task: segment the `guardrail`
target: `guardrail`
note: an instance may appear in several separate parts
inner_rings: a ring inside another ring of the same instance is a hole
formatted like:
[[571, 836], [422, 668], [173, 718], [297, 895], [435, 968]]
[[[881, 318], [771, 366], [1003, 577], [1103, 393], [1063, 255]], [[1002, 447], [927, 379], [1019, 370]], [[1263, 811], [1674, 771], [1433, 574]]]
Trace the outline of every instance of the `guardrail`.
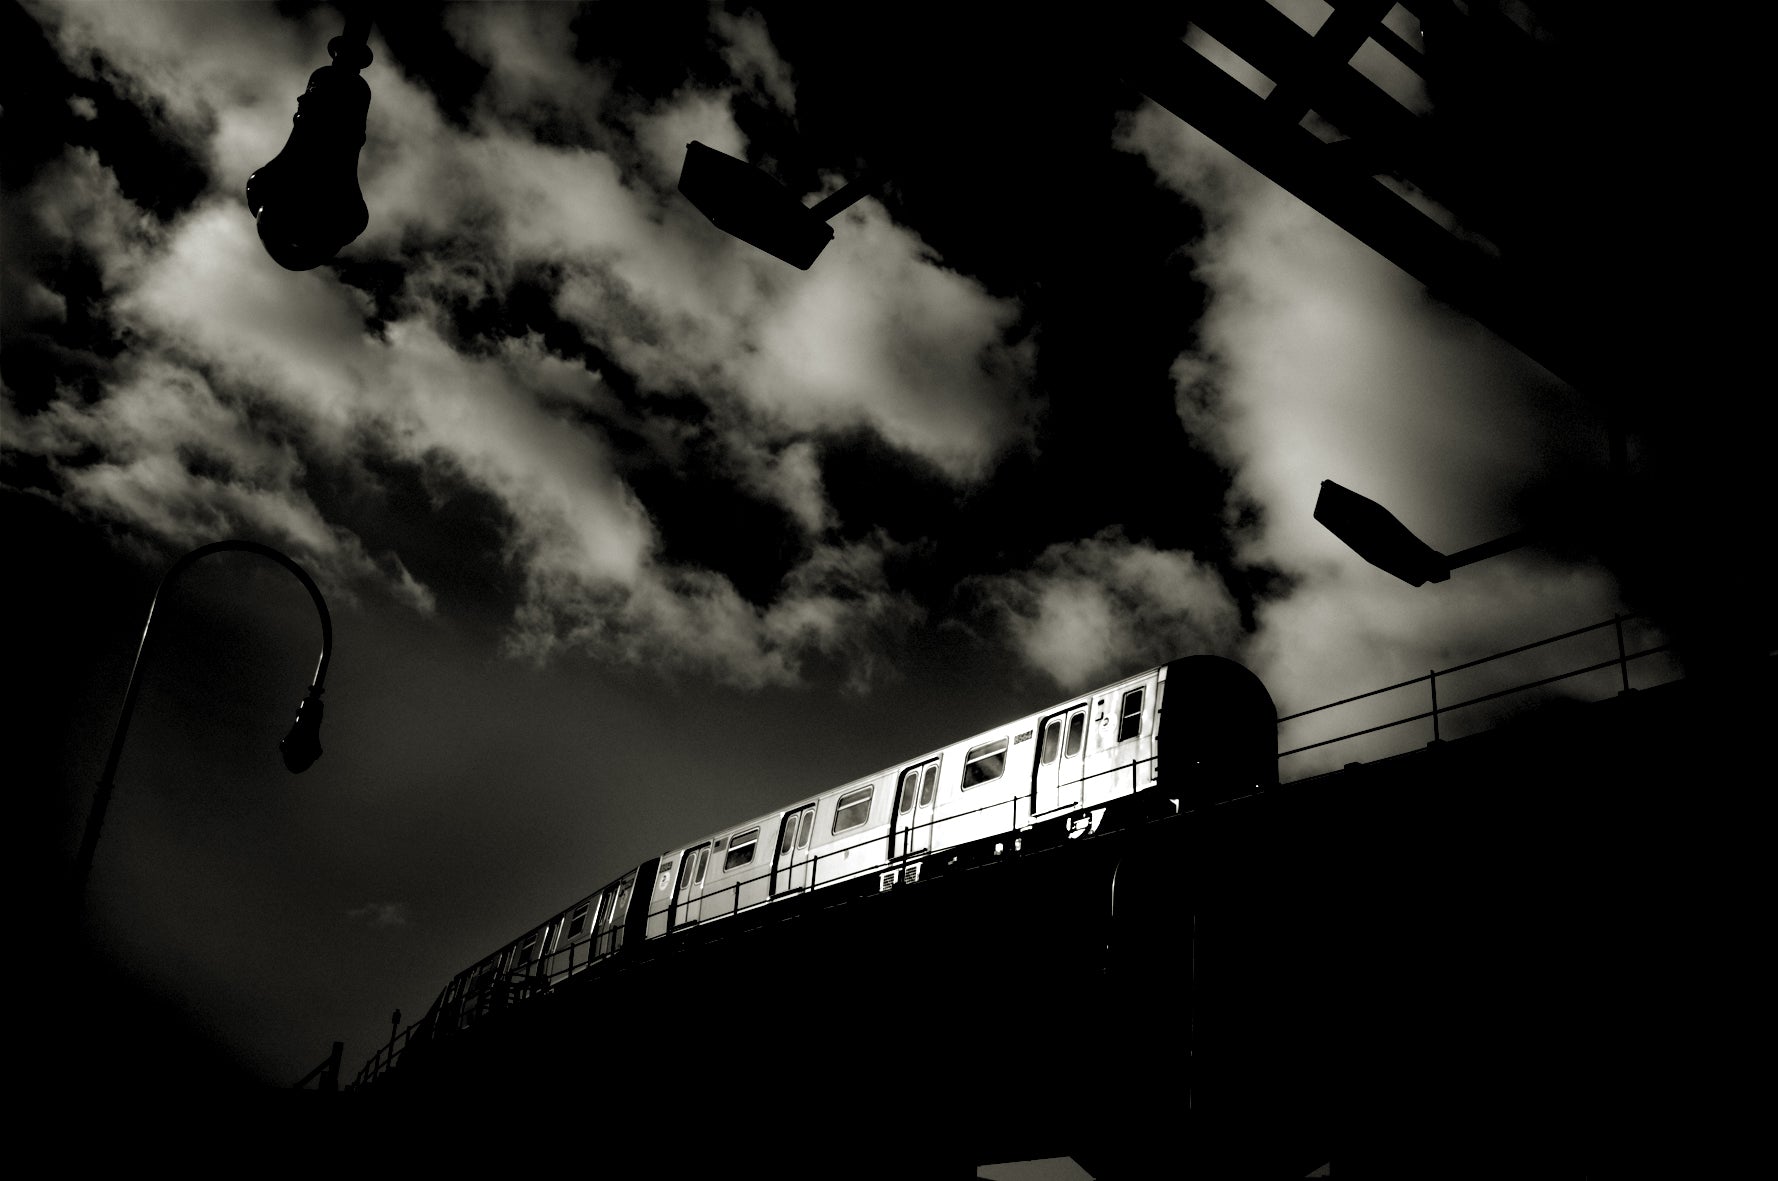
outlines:
[[306, 1089], [310, 1082], [315, 1082], [317, 1091], [328, 1093], [337, 1092], [340, 1065], [344, 1043], [336, 1040], [332, 1045], [330, 1055], [291, 1087], [296, 1090]]
[[[551, 989], [609, 957], [624, 945], [624, 927], [620, 924], [522, 964], [494, 969], [469, 993], [452, 998], [435, 1017], [462, 1028]], [[700, 917], [672, 925], [671, 931], [691, 929], [752, 912], [764, 905], [884, 873], [906, 861], [932, 855], [928, 847], [821, 880], [819, 861], [847, 855], [866, 846], [886, 844], [890, 834], [879, 832], [846, 845], [814, 853], [796, 868], [808, 867], [804, 884], [772, 891], [771, 867], [699, 896]], [[903, 833], [927, 832], [929, 842], [932, 829], [999, 811], [1007, 813], [1003, 828], [969, 836], [940, 848], [939, 853], [970, 841], [990, 839], [1003, 833], [1014, 852], [1018, 852], [1019, 832], [1033, 821], [1027, 793], [948, 816], [937, 817], [893, 834], [899, 846]], [[1090, 811], [1135, 794], [1145, 786], [1144, 770], [1156, 761], [1150, 757], [1110, 768], [1082, 778], [1082, 800], [1093, 798], [1093, 803], [1037, 814], [1045, 821], [1079, 810]], [[424, 1018], [404, 1028], [365, 1063], [347, 1090], [366, 1086], [395, 1067], [418, 1028], [426, 1024]], [[764, 896], [743, 905], [740, 901], [744, 887], [766, 883]], [[702, 905], [713, 900], [720, 910], [704, 916]], [[650, 910], [649, 919], [669, 914], [670, 906]], [[1089, 793], [1087, 784], [1099, 783], [1098, 791]], [[1105, 780], [1128, 780], [1109, 787]], [[498, 956], [513, 951], [511, 944]]]
[[392, 1069], [409, 1043], [416, 1028], [424, 1022], [414, 1022], [405, 1027], [360, 1068], [352, 1083], [347, 1086], [346, 1090], [356, 1090]]
[[[1663, 661], [1661, 670], [1640, 686], [1632, 683], [1632, 663], [1672, 652], [1671, 645], [1661, 642], [1629, 644], [1626, 630], [1653, 631], [1647, 620], [1632, 616], [1614, 616], [1609, 619], [1541, 639], [1474, 660], [1467, 661], [1329, 703], [1279, 717], [1280, 735], [1291, 724], [1344, 707], [1375, 701], [1390, 693], [1404, 693], [1423, 685], [1425, 708], [1408, 707], [1411, 712], [1378, 720], [1348, 731], [1280, 750], [1280, 760], [1319, 751], [1339, 743], [1349, 743], [1420, 721], [1430, 721], [1430, 741], [1439, 742], [1448, 737], [1442, 722], [1452, 714], [1607, 670], [1615, 670], [1615, 691], [1620, 693], [1678, 678], [1677, 665]], [[1556, 645], [1601, 633], [1608, 628], [1616, 649], [1603, 659], [1589, 658], [1576, 665], [1558, 664], [1554, 670], [1538, 668], [1539, 675], [1502, 687], [1490, 686], [1454, 702], [1438, 700], [1442, 677], [1447, 688], [1455, 675], [1491, 667], [1502, 661], [1552, 649]], [[1411, 748], [1387, 749], [1373, 745], [1364, 752], [1371, 758]], [[1497, 716], [1483, 719], [1482, 728], [1501, 719]]]

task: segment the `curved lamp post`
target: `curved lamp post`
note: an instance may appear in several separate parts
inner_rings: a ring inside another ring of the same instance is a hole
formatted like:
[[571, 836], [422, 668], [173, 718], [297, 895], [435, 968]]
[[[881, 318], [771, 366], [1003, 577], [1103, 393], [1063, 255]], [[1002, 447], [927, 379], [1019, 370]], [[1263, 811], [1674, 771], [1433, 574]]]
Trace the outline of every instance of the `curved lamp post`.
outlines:
[[1530, 538], [1529, 531], [1520, 531], [1447, 555], [1434, 549], [1414, 535], [1384, 507], [1327, 479], [1323, 481], [1313, 516], [1369, 563], [1416, 587], [1426, 583], [1447, 581], [1454, 569], [1516, 549]]
[[289, 771], [301, 774], [323, 753], [317, 736], [323, 713], [322, 693], [332, 645], [331, 617], [321, 593], [310, 575], [288, 556], [266, 545], [244, 540], [227, 540], [202, 546], [177, 560], [161, 579], [150, 606], [107, 760], [90, 810], [76, 864], [72, 907], [77, 916], [84, 906], [85, 892], [121, 753], [140, 687], [142, 670], [159, 597], [188, 566], [209, 554], [232, 550], [258, 554], [279, 563], [299, 579], [317, 607], [322, 627], [322, 646], [312, 683], [297, 708], [296, 720], [280, 745], [280, 752]]
[[312, 73], [293, 120], [293, 129], [283, 151], [246, 180], [246, 199], [266, 251], [279, 265], [291, 270], [309, 270], [328, 261], [363, 232], [368, 223], [368, 212], [356, 176], [359, 151], [365, 141], [371, 91], [358, 72], [371, 63], [373, 55], [367, 44], [371, 21], [368, 2], [351, 8], [343, 34], [328, 43], [331, 64]]

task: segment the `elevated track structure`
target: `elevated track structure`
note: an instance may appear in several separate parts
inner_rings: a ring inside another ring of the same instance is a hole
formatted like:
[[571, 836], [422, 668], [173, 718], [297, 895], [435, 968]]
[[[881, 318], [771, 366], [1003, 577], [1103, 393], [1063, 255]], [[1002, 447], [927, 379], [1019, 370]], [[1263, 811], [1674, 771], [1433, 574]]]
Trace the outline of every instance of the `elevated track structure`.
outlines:
[[[1771, 710], [1769, 685], [1749, 698], [1745, 681], [1669, 680], [1656, 644], [1531, 679], [1526, 692], [1606, 671], [1618, 686], [1596, 702], [1557, 696], [1488, 728], [1192, 808], [1006, 834], [955, 852], [957, 869], [908, 882], [868, 880], [688, 928], [616, 956], [549, 971], [531, 967], [474, 1024], [432, 1037], [423, 1025], [369, 1062], [342, 1099], [341, 1121], [392, 1118], [422, 1144], [495, 1160], [530, 1128], [587, 1128], [583, 1151], [596, 1162], [599, 1141], [667, 1152], [694, 1136], [700, 1158], [662, 1164], [688, 1177], [703, 1169], [775, 1176], [967, 1176], [991, 1161], [1070, 1155], [1097, 1177], [1300, 1177], [1330, 1161], [1342, 1176], [1490, 1175], [1494, 1172], [1604, 1176], [1636, 1155], [1636, 1112], [1689, 1053], [1670, 1033], [1712, 959], [1710, 931], [1744, 920], [1742, 895], [1705, 884], [1738, 871], [1702, 852], [1714, 809], [1697, 805], [1695, 786], [1730, 782], [1735, 732]], [[1551, 641], [1625, 634], [1620, 620]]]

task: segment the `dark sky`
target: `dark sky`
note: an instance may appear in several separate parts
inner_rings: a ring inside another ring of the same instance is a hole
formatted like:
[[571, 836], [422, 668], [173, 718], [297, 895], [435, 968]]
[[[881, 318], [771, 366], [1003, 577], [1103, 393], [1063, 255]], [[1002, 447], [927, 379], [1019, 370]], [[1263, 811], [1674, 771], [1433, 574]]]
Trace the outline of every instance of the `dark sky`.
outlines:
[[[91, 888], [85, 939], [107, 966], [181, 1009], [253, 1078], [294, 1081], [341, 1038], [352, 1070], [386, 1037], [390, 1008], [417, 1018], [452, 973], [660, 850], [1148, 664], [1199, 651], [1243, 659], [1287, 712], [1606, 617], [1623, 606], [1614, 578], [1587, 555], [1528, 549], [1416, 592], [1363, 565], [1310, 518], [1320, 480], [1334, 479], [1388, 505], [1431, 544], [1451, 551], [1510, 531], [1541, 488], [1598, 477], [1607, 456], [1598, 408], [1119, 81], [1094, 30], [1019, 15], [958, 27], [946, 8], [649, 4], [384, 6], [365, 77], [374, 94], [359, 173], [371, 227], [330, 266], [291, 274], [265, 257], [241, 194], [246, 177], [284, 145], [297, 96], [341, 21], [327, 5], [101, 3], [4, 5], [4, 498], [20, 560], [8, 591], [26, 655], [19, 726], [50, 881], [74, 849], [156, 579], [180, 553], [225, 536], [261, 540], [300, 560], [324, 587], [337, 627], [321, 762], [291, 779], [273, 751], [313, 666], [318, 631], [306, 595], [284, 571], [248, 555], [208, 558], [168, 597]], [[674, 191], [687, 140], [748, 158], [811, 197], [881, 167], [887, 186], [835, 219], [836, 241], [803, 273], [719, 233]], [[1278, 5], [1313, 29], [1325, 4]]]

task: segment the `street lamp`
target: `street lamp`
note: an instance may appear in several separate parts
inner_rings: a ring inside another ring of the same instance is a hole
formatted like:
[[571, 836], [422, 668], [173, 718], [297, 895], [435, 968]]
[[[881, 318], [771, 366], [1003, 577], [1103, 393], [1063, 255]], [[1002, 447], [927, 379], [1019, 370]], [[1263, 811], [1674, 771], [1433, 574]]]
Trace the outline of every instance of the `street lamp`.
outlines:
[[811, 207], [805, 207], [799, 198], [766, 173], [738, 159], [694, 141], [689, 143], [678, 187], [680, 192], [718, 228], [798, 268], [806, 271], [834, 235], [828, 220], [879, 188], [884, 176], [869, 172]]
[[322, 754], [318, 734], [323, 712], [321, 698], [332, 645], [331, 615], [317, 586], [305, 570], [282, 552], [262, 544], [243, 540], [228, 540], [205, 545], [181, 557], [170, 567], [158, 585], [147, 616], [107, 760], [89, 814], [75, 868], [72, 905], [77, 916], [84, 905], [85, 892], [122, 749], [141, 685], [141, 674], [158, 601], [164, 591], [193, 562], [212, 553], [232, 550], [253, 553], [272, 559], [293, 573], [307, 590], [319, 613], [322, 629], [322, 647], [312, 682], [298, 707], [295, 722], [279, 746], [284, 763], [292, 773], [301, 773], [314, 763]]
[[1528, 535], [1523, 530], [1447, 555], [1439, 552], [1415, 536], [1384, 507], [1327, 479], [1323, 481], [1313, 516], [1366, 561], [1416, 587], [1428, 582], [1445, 582], [1454, 569], [1509, 551], [1525, 543]]
[[365, 140], [371, 90], [358, 73], [374, 59], [367, 43], [371, 23], [368, 4], [360, 4], [349, 13], [343, 34], [328, 43], [331, 64], [312, 73], [293, 120], [293, 129], [283, 151], [246, 180], [246, 200], [268, 255], [289, 270], [308, 270], [327, 262], [365, 230], [369, 214], [356, 178], [358, 154]]

